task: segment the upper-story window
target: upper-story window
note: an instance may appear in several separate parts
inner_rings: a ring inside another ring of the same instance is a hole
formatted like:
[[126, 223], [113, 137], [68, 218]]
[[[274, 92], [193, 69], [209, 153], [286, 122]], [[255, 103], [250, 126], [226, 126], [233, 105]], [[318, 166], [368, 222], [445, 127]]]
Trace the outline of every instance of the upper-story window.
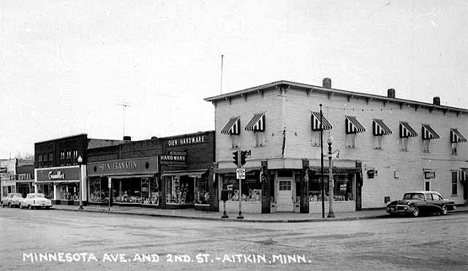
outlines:
[[315, 146], [321, 146], [320, 138], [321, 132], [320, 134], [321, 129], [326, 130], [331, 130], [332, 126], [328, 120], [320, 112], [311, 112], [311, 119], [312, 139], [312, 145]]
[[440, 138], [438, 134], [434, 131], [430, 125], [426, 124], [422, 124], [422, 130], [423, 148], [423, 152], [430, 152], [430, 142], [431, 140]]
[[229, 121], [224, 127], [221, 131], [221, 133], [225, 134], [230, 135], [231, 139], [231, 148], [235, 149], [240, 147], [240, 142], [239, 138], [240, 132], [240, 117], [234, 117], [229, 120]]
[[408, 146], [409, 138], [412, 137], [417, 137], [418, 135], [418, 133], [410, 126], [408, 122], [406, 122], [400, 121], [399, 129], [400, 143], [400, 150], [404, 151], [408, 151]]
[[265, 113], [257, 113], [259, 114], [254, 114], [253, 118], [248, 123], [245, 128], [246, 131], [250, 131], [254, 132], [256, 145], [258, 147], [263, 146], [265, 143]]
[[364, 133], [366, 130], [362, 125], [356, 118], [355, 116], [345, 116], [346, 135], [346, 147], [349, 148], [355, 148], [356, 146], [356, 135], [359, 133]]
[[380, 119], [373, 119], [372, 128], [373, 126], [374, 144], [374, 149], [381, 149], [383, 148], [383, 144], [384, 136], [392, 134], [392, 132], [384, 122]]
[[458, 144], [461, 142], [467, 142], [467, 139], [457, 130], [459, 129], [451, 128], [450, 131], [450, 140], [452, 148], [452, 153], [453, 155], [457, 155], [458, 153]]

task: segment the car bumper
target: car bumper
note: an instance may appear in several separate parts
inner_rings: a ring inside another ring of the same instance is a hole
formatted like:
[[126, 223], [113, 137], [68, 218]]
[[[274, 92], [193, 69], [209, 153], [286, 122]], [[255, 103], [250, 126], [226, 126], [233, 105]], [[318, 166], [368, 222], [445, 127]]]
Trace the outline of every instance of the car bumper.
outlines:
[[413, 207], [406, 205], [397, 205], [393, 206], [387, 206], [386, 209], [387, 213], [394, 214], [406, 214], [413, 213], [414, 209]]
[[29, 206], [36, 207], [52, 207], [52, 204], [32, 204]]

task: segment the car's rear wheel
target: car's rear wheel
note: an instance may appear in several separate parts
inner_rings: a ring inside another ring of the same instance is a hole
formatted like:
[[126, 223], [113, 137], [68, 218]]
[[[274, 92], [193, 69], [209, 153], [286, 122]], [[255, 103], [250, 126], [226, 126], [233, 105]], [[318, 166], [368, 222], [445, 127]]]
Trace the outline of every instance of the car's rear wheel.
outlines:
[[411, 214], [415, 217], [418, 217], [420, 213], [419, 214], [419, 209], [417, 207], [413, 207], [413, 213]]
[[8, 203], [8, 207], [11, 208], [12, 208], [11, 203]]
[[442, 215], [447, 215], [448, 212], [447, 207], [448, 206], [444, 205], [443, 204], [442, 209], [440, 213]]

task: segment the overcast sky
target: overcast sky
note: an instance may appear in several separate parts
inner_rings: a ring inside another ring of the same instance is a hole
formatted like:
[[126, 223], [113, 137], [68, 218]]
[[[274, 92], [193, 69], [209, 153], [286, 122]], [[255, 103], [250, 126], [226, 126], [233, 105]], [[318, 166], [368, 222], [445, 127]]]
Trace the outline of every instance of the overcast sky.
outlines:
[[170, 136], [214, 129], [214, 106], [202, 99], [221, 93], [221, 55], [224, 55], [223, 93], [234, 91], [280, 80], [289, 80], [301, 83], [320, 85], [323, 77], [331, 77], [335, 88], [386, 96], [387, 88], [395, 88], [397, 97], [431, 103], [434, 96], [440, 96], [443, 105], [468, 109], [468, 1], [427, 0], [297, 1], [239, 1], [111, 0], [107, 1], [51, 0], [29, 1], [0, 0], [0, 159], [34, 153], [34, 142], [85, 133], [91, 138], [121, 139], [124, 131], [135, 140], [147, 139], [153, 136]]

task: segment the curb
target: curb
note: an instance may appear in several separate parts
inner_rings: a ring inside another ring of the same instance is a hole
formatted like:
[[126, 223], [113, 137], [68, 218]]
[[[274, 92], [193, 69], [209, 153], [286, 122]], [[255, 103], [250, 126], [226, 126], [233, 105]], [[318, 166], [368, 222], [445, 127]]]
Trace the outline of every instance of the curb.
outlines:
[[229, 219], [221, 218], [208, 217], [192, 216], [174, 215], [158, 214], [150, 214], [134, 213], [114, 211], [96, 210], [79, 210], [55, 208], [52, 208], [52, 210], [64, 211], [77, 212], [84, 212], [101, 213], [112, 214], [125, 215], [144, 216], [157, 217], [170, 218], [189, 219], [194, 220], [194, 219], [198, 220], [219, 221], [253, 223], [300, 223], [323, 222], [344, 221], [359, 220], [363, 220], [383, 218], [389, 217], [386, 215], [380, 215], [357, 217], [353, 217], [331, 218], [333, 219], [325, 218], [296, 219], [273, 219], [269, 220], [255, 219], [237, 219], [227, 218]]

